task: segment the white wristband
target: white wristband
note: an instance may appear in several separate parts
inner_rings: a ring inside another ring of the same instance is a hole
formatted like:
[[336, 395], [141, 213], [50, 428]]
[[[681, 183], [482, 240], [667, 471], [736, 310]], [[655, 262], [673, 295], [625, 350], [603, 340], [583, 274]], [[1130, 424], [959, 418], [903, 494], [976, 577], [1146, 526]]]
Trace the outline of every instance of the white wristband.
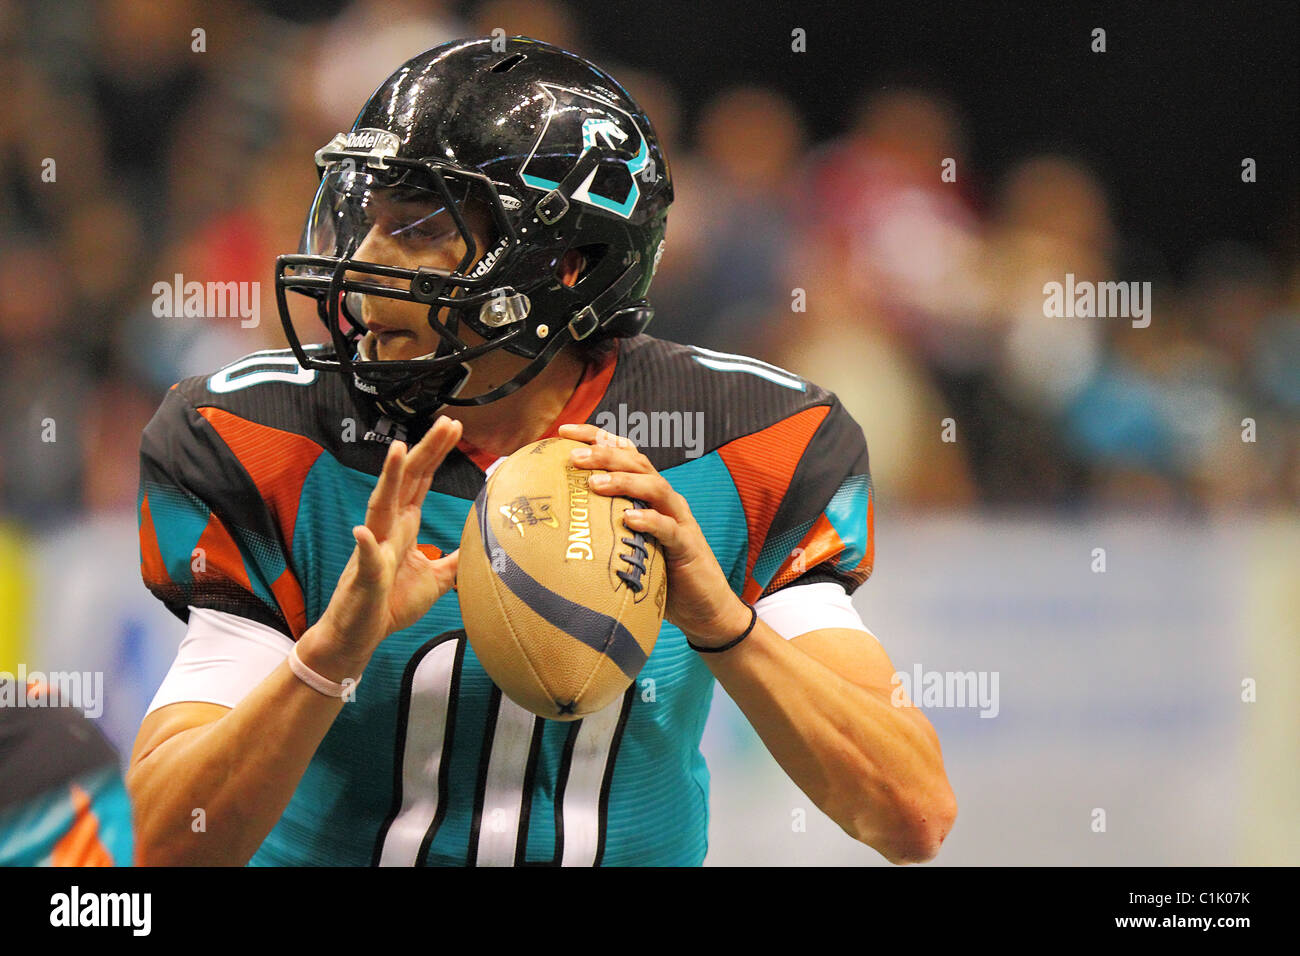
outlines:
[[348, 678], [342, 683], [331, 681], [313, 670], [301, 660], [295, 642], [288, 658], [289, 666], [294, 675], [313, 689], [325, 696], [350, 701], [354, 698], [354, 692], [361, 678]]

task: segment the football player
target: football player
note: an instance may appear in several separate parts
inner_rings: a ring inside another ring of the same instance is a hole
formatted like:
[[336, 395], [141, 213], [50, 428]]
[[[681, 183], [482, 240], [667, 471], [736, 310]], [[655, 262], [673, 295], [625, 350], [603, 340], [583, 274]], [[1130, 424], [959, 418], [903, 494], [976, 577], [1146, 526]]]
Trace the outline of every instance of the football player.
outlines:
[[0, 705], [0, 868], [22, 866], [130, 866], [133, 860], [131, 806], [121, 773], [119, 755], [93, 721], [77, 708], [61, 704], [51, 686], [32, 684], [26, 687], [9, 687], [9, 693], [25, 694], [29, 699], [45, 695], [47, 705], [12, 706], [12, 698]]
[[[864, 436], [830, 392], [757, 360], [669, 343], [643, 334], [653, 312], [646, 296], [662, 252], [672, 179], [648, 118], [615, 79], [588, 61], [545, 43], [517, 38], [447, 43], [405, 63], [371, 96], [355, 123], [315, 154], [321, 177], [298, 254], [279, 257], [275, 283], [290, 350], [261, 352], [173, 387], [143, 435], [140, 522], [144, 581], [189, 628], [139, 733], [129, 774], [141, 863], [456, 865], [700, 865], [707, 850], [708, 772], [698, 746], [718, 679], [795, 783], [843, 829], [897, 863], [932, 859], [956, 816], [936, 734], [918, 709], [891, 704], [893, 666], [848, 599], [873, 567], [872, 498]], [[492, 465], [526, 443], [555, 434], [584, 443], [576, 465], [609, 473], [592, 490], [644, 502], [627, 525], [658, 537], [669, 560], [669, 604], [655, 650], [621, 701], [577, 722], [544, 721], [495, 688], [467, 644], [454, 588], [459, 534]], [[313, 298], [330, 343], [301, 345], [289, 315], [289, 293]], [[685, 422], [703, 426], [686, 441]]]

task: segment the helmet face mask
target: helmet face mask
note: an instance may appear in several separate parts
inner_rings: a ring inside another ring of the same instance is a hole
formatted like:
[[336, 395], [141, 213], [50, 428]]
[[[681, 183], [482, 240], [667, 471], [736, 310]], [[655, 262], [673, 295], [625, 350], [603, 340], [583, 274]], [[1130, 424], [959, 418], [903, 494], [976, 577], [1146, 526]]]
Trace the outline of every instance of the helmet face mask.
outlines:
[[[448, 43], [408, 62], [371, 97], [350, 133], [340, 134], [315, 155], [322, 178], [305, 225], [299, 252], [277, 259], [276, 293], [285, 333], [301, 365], [343, 374], [355, 392], [395, 419], [424, 418], [443, 405], [480, 405], [503, 397], [530, 381], [564, 346], [576, 340], [638, 334], [653, 313], [644, 297], [657, 262], [672, 192], [667, 167], [646, 118], [617, 83], [581, 58], [545, 44], [516, 38], [500, 53], [489, 40]], [[365, 337], [366, 296], [423, 304], [438, 343], [436, 350], [412, 360], [377, 360]], [[470, 361], [499, 348], [529, 360], [513, 379], [482, 395], [460, 398]], [[292, 326], [285, 294], [290, 291], [311, 296], [331, 338], [332, 350], [304, 349]], [[571, 286], [559, 280], [559, 267], [570, 249], [584, 253], [586, 268]], [[471, 345], [462, 338], [462, 323], [483, 342]], [[405, 104], [403, 123], [392, 121], [395, 102]], [[369, 261], [380, 248], [394, 261]]]
[[[466, 317], [471, 328], [481, 324], [474, 311], [492, 315], [489, 301], [510, 300], [514, 290], [492, 284], [509, 263], [508, 253], [518, 246], [502, 205], [491, 206], [492, 184], [459, 170], [433, 165], [373, 171], [351, 155], [333, 160], [325, 169], [305, 225], [298, 255], [280, 257], [277, 264], [277, 297], [290, 290], [312, 296], [335, 345], [333, 360], [306, 355], [295, 335], [289, 336], [297, 354], [314, 368], [349, 373], [355, 388], [405, 418], [421, 411], [402, 399], [406, 391], [438, 391], [451, 401], [466, 377], [465, 363], [482, 354], [511, 344], [523, 330], [517, 327], [501, 335], [481, 334], [486, 343], [471, 347], [457, 335], [459, 322]], [[428, 322], [440, 339], [437, 351], [415, 359], [378, 361], [365, 349], [364, 299], [368, 295], [426, 305]], [[406, 264], [368, 261], [357, 253], [375, 231], [410, 251]], [[465, 251], [458, 262], [410, 267], [424, 249], [445, 247], [447, 239], [459, 235]], [[489, 217], [471, 215], [471, 209], [489, 210], [495, 245], [485, 253], [482, 227], [477, 234], [470, 222]], [[446, 323], [437, 319], [443, 310], [449, 314]], [[288, 304], [281, 301], [282, 317]]]

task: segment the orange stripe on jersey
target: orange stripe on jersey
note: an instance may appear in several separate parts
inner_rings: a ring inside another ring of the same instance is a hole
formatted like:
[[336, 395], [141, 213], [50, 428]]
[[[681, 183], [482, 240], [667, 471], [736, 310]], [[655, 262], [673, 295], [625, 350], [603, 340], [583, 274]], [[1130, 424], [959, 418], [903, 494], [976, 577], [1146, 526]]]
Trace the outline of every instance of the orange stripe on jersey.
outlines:
[[215, 514], [210, 514], [207, 525], [196, 543], [191, 559], [191, 571], [196, 584], [205, 578], [220, 577], [233, 581], [246, 591], [252, 592], [252, 586], [240, 550], [225, 526]]
[[740, 497], [748, 528], [748, 550], [744, 598], [752, 601], [762, 589], [751, 576], [760, 551], [778, 509], [790, 485], [802, 454], [829, 411], [829, 405], [809, 408], [760, 431], [733, 441], [721, 447], [719, 453], [733, 479]]
[[145, 494], [141, 504], [140, 527], [141, 571], [143, 580], [149, 585], [166, 586], [172, 584], [159, 548], [147, 494]]
[[850, 570], [850, 574], [864, 581], [871, 575], [874, 567], [874, 552], [875, 548], [874, 529], [874, 494], [868, 500], [867, 524], [868, 528], [867, 543], [863, 559], [859, 563], [856, 568]]
[[75, 784], [70, 786], [70, 798], [73, 804], [75, 816], [71, 827], [54, 845], [50, 859], [51, 865], [61, 867], [113, 867], [114, 863], [110, 852], [99, 838], [99, 820], [92, 810], [89, 796]]
[[[765, 590], [770, 592], [776, 590], [822, 562], [833, 559], [844, 551], [845, 545], [824, 512], [817, 519], [797, 547], [782, 564]], [[759, 596], [757, 590], [750, 597], [750, 588], [747, 587], [744, 599], [751, 602]], [[751, 582], [756, 588], [758, 582]]]
[[204, 407], [197, 410], [210, 423], [247, 471], [264, 500], [281, 533], [286, 552], [292, 547], [297, 514], [306, 475], [321, 453], [321, 446], [303, 436], [248, 421], [218, 408]]
[[304, 598], [301, 586], [291, 571], [287, 567], [276, 580], [270, 584], [270, 588], [289, 627], [296, 641], [307, 629]]

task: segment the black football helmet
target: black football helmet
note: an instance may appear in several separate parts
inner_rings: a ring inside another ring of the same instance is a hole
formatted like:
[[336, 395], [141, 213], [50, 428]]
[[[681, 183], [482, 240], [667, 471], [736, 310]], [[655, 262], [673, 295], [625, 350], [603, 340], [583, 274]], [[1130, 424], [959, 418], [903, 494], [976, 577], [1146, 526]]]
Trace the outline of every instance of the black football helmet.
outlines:
[[[277, 257], [276, 292], [282, 323], [294, 353], [303, 367], [341, 372], [355, 390], [399, 422], [427, 416], [441, 405], [479, 405], [500, 399], [528, 382], [568, 343], [639, 334], [654, 315], [646, 295], [663, 249], [667, 210], [673, 198], [669, 169], [647, 116], [613, 78], [585, 59], [543, 42], [517, 37], [453, 41], [405, 62], [371, 97], [348, 133], [340, 133], [315, 155], [321, 181], [305, 226], [299, 253]], [[406, 268], [352, 258], [377, 220], [378, 208], [402, 210], [397, 230], [415, 230], [445, 210], [465, 243], [466, 252], [456, 268]], [[414, 360], [380, 361], [367, 354], [361, 297], [367, 294], [427, 304], [429, 323], [440, 339], [436, 351]], [[472, 358], [500, 348], [531, 360], [514, 378], [482, 395], [458, 399]], [[288, 290], [313, 297], [334, 347], [304, 349], [292, 325], [286, 300]], [[556, 272], [567, 250], [583, 252], [586, 265], [573, 287], [562, 284]], [[467, 222], [470, 202], [490, 215], [492, 237], [482, 250]], [[485, 341], [471, 346], [460, 337], [461, 322]]]

